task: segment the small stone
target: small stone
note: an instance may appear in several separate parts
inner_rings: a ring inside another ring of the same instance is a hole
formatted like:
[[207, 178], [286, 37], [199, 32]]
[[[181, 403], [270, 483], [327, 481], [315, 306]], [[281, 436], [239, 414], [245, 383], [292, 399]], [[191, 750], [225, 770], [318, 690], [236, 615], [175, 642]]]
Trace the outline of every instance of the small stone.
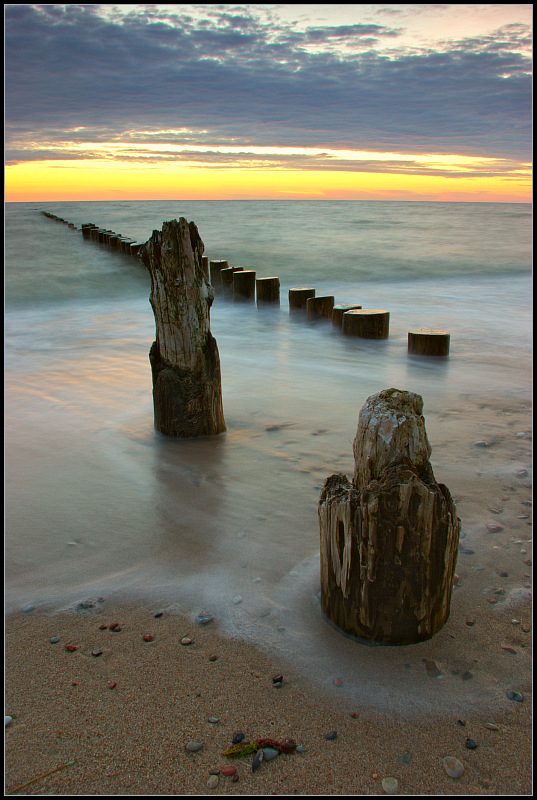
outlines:
[[507, 696], [510, 700], [518, 702], [523, 702], [523, 698], [521, 694], [518, 692], [511, 690], [507, 692]]
[[215, 654], [211, 654], [213, 655], [210, 655], [208, 660], [212, 662], [216, 661], [218, 658], [219, 657]]
[[66, 645], [65, 649], [69, 652], [71, 652], [71, 653], [77, 650], [77, 646], [73, 645]]
[[403, 753], [397, 757], [398, 762], [402, 764], [410, 764], [412, 760], [410, 753], [406, 753]]
[[111, 691], [112, 690], [117, 687], [117, 682], [113, 681], [108, 685], [108, 687]]
[[219, 722], [219, 718], [214, 716], [212, 716], [208, 718], [208, 722], [212, 724], [216, 724]]
[[198, 625], [203, 625], [208, 624], [211, 620], [212, 622], [213, 616], [207, 611], [203, 611], [198, 615], [197, 620]]
[[55, 636], [54, 636], [50, 638], [50, 643], [54, 644], [59, 642], [59, 637]]
[[102, 651], [99, 649], [97, 649], [92, 651], [92, 655], [95, 657], [102, 655]]
[[186, 636], [180, 640], [181, 645], [186, 646], [190, 645], [193, 641], [190, 637]]
[[34, 610], [35, 606], [33, 604], [29, 604], [22, 609], [23, 613], [29, 613]]
[[484, 726], [486, 729], [495, 731], [499, 731], [499, 726], [493, 723], [485, 723]]
[[337, 738], [337, 731], [333, 731], [328, 733], [327, 733], [324, 738], [329, 741], [334, 740]]
[[517, 652], [513, 647], [507, 646], [502, 646], [501, 649], [511, 654], [516, 654]]
[[154, 637], [150, 634], [146, 634], [142, 636], [143, 640], [147, 642], [151, 642], [152, 641]]
[[497, 507], [492, 507], [491, 506], [490, 511], [495, 514], [500, 514], [503, 512], [503, 508], [502, 507], [496, 508]]
[[107, 625], [103, 624], [99, 626], [99, 630], [105, 630], [109, 627]]
[[185, 747], [185, 749], [189, 752], [193, 753], [199, 751], [203, 746], [203, 744], [199, 742], [195, 741], [190, 741]]
[[353, 711], [353, 712], [350, 713], [350, 717], [354, 719], [356, 719], [360, 716], [359, 715], [358, 713]]
[[120, 631], [121, 629], [120, 624], [116, 622], [117, 623], [112, 623], [109, 627], [110, 630], [116, 632]]
[[518, 478], [522, 478], [527, 476], [528, 474], [528, 470], [524, 468], [518, 471], [517, 470], [516, 477]]
[[486, 526], [489, 533], [494, 533], [502, 531], [504, 529], [502, 525], [494, 523], [490, 523]]
[[161, 612], [157, 612], [154, 614], [154, 618], [159, 618], [163, 616], [163, 612], [159, 611]]
[[237, 770], [236, 767], [232, 766], [227, 766], [219, 770], [221, 774], [227, 777], [231, 777], [236, 774]]
[[241, 603], [243, 598], [239, 595], [237, 595], [233, 597], [233, 604], [235, 604], [236, 605]]
[[488, 447], [489, 445], [490, 444], [486, 441], [484, 440], [480, 440], [473, 443], [474, 448], [475, 447]]
[[218, 788], [217, 787], [219, 783], [219, 779], [218, 775], [210, 775], [207, 781], [207, 788], [212, 789]]
[[443, 758], [443, 765], [445, 770], [449, 777], [455, 779], [461, 777], [464, 771], [464, 767], [462, 763], [457, 759], [453, 757], [448, 756]]
[[258, 770], [264, 757], [263, 749], [259, 749], [261, 750], [258, 750], [253, 760], [252, 765], [252, 772], [254, 772]]
[[5, 715], [5, 727], [6, 727], [11, 724], [12, 720], [12, 717], [8, 715]]
[[343, 682], [343, 681], [340, 677], [334, 679], [334, 684], [337, 688], [338, 687], [342, 686]]
[[295, 752], [298, 753], [304, 753], [305, 751], [305, 747], [301, 745], [299, 745], [295, 748]]
[[398, 790], [399, 788], [397, 779], [390, 777], [386, 777], [382, 779], [382, 785], [383, 791], [387, 794], [393, 795], [394, 794], [398, 794]]
[[466, 625], [471, 627], [472, 626], [475, 624], [476, 620], [472, 618], [470, 618], [466, 620]]
[[279, 751], [277, 749], [269, 747], [265, 747], [264, 749], [263, 747], [263, 760], [265, 761], [269, 761], [273, 759], [277, 756], [279, 755]]
[[465, 741], [465, 745], [467, 749], [477, 749], [478, 745], [476, 741], [473, 739], [468, 737]]
[[465, 681], [470, 679], [474, 676], [473, 675], [470, 671], [465, 671], [462, 676], [462, 680], [466, 680]]
[[232, 741], [233, 745], [238, 744], [244, 740], [245, 736], [245, 734], [241, 732], [238, 732], [233, 735]]

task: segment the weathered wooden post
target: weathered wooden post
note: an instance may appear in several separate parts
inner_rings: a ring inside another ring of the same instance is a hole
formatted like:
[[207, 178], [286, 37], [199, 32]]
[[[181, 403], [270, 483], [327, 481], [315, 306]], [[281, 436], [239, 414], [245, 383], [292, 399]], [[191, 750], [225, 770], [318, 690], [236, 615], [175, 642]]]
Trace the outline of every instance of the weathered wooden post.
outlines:
[[312, 297], [315, 297], [316, 292], [315, 288], [309, 287], [295, 287], [290, 289], [288, 294], [289, 302], [289, 308], [290, 312], [305, 312], [307, 300]]
[[229, 267], [228, 260], [218, 259], [209, 261], [210, 278], [210, 282], [213, 287], [215, 294], [221, 294], [222, 290], [222, 283], [220, 274], [221, 270]]
[[388, 311], [375, 309], [355, 309], [344, 312], [342, 330], [344, 335], [349, 336], [355, 336], [363, 338], [378, 339], [387, 339], [389, 335], [389, 319], [390, 315]]
[[241, 270], [233, 273], [233, 298], [235, 302], [255, 302], [256, 271], [251, 270]]
[[332, 475], [325, 481], [319, 504], [321, 571], [321, 602], [324, 615], [338, 630], [372, 643], [407, 644], [431, 638], [448, 620], [460, 529], [455, 505], [446, 486], [436, 483], [429, 459], [431, 451], [425, 429], [422, 397], [411, 392], [389, 389], [369, 397], [361, 411], [354, 446], [355, 469], [352, 484], [344, 474]]
[[235, 272], [243, 271], [243, 267], [238, 266], [236, 267], [229, 267], [221, 270], [220, 274], [222, 286], [222, 294], [225, 299], [231, 299], [233, 296], [233, 277]]
[[203, 244], [195, 224], [181, 218], [163, 223], [162, 231], [155, 231], [139, 251], [141, 259], [151, 275], [151, 290], [150, 301], [154, 312], [156, 325], [156, 339], [150, 350], [153, 384], [154, 416], [156, 429], [167, 435], [186, 438], [220, 434], [226, 430], [222, 404], [220, 365], [217, 344], [210, 332], [210, 309], [214, 296], [207, 269], [202, 266]]
[[334, 327], [338, 327], [342, 328], [343, 324], [343, 314], [350, 310], [361, 309], [362, 305], [356, 304], [344, 303], [346, 304], [338, 304], [333, 306], [332, 313], [332, 324]]
[[268, 305], [280, 305], [280, 282], [278, 277], [271, 277], [256, 278], [257, 302], [257, 306], [260, 307]]
[[306, 302], [307, 317], [308, 321], [324, 318], [325, 319], [331, 319], [334, 302], [334, 296], [317, 296], [308, 298]]
[[412, 354], [432, 356], [448, 356], [450, 345], [450, 334], [442, 330], [426, 328], [420, 328], [408, 332], [408, 352]]

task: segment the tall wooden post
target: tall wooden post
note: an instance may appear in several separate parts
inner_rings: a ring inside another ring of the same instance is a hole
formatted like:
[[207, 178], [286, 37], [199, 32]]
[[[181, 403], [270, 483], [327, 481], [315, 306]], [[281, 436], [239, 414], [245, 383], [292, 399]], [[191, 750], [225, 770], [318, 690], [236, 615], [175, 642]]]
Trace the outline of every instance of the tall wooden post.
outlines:
[[448, 620], [460, 530], [455, 505], [446, 486], [436, 483], [429, 459], [431, 451], [422, 414], [423, 399], [411, 392], [388, 389], [370, 397], [361, 410], [354, 446], [355, 468], [352, 484], [345, 475], [332, 475], [325, 481], [319, 504], [321, 555], [321, 598], [323, 613], [338, 630], [373, 643], [407, 644], [431, 638]]
[[162, 433], [171, 436], [188, 438], [218, 434], [226, 430], [222, 405], [220, 363], [217, 344], [210, 332], [210, 317], [209, 310], [214, 298], [207, 267], [202, 264], [203, 244], [195, 224], [182, 218], [163, 223], [162, 231], [156, 231], [140, 250], [140, 256], [151, 276], [151, 289], [150, 300], [156, 321], [156, 339], [149, 352], [152, 371], [155, 427]]

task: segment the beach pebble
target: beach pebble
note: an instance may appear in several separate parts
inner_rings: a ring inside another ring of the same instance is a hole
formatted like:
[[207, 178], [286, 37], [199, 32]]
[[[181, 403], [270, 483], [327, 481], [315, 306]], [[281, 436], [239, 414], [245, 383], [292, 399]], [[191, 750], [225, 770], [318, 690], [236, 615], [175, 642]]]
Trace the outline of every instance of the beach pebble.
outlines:
[[74, 645], [66, 645], [65, 649], [69, 652], [71, 653], [77, 650], [77, 647]]
[[432, 660], [426, 660], [426, 664], [425, 664], [427, 675], [434, 678], [438, 677], [442, 674], [440, 668], [436, 662]]
[[163, 616], [163, 612], [159, 611], [161, 612], [157, 612], [154, 614], [154, 618], [159, 618]]
[[103, 624], [99, 626], [99, 630], [105, 630], [109, 627], [105, 624]]
[[50, 638], [50, 643], [54, 644], [59, 642], [59, 637], [55, 636], [54, 636]]
[[29, 613], [34, 610], [35, 606], [33, 604], [29, 604], [22, 609], [23, 613]]
[[218, 775], [210, 775], [207, 781], [207, 788], [212, 789], [218, 788], [217, 787], [219, 782], [219, 778]]
[[152, 641], [154, 637], [150, 634], [147, 634], [143, 635], [143, 640], [147, 642], [151, 642]]
[[264, 749], [263, 747], [263, 760], [265, 761], [269, 761], [273, 759], [277, 756], [279, 755], [279, 751], [277, 749], [269, 747], [265, 747]]
[[12, 717], [8, 715], [5, 715], [5, 727], [7, 727], [12, 721]]
[[232, 741], [233, 745], [238, 744], [244, 740], [245, 736], [245, 734], [241, 732], [238, 732], [233, 735]]
[[295, 752], [298, 753], [304, 753], [305, 751], [305, 747], [301, 745], [299, 745], [295, 748]]
[[477, 749], [478, 745], [476, 741], [469, 737], [465, 740], [465, 745], [467, 749], [474, 750], [472, 749]]
[[214, 716], [211, 716], [208, 718], [208, 722], [212, 724], [216, 724], [219, 722], [219, 718]]
[[112, 623], [109, 627], [110, 630], [116, 632], [121, 630], [120, 624], [116, 622], [114, 623]]
[[193, 640], [190, 637], [186, 636], [180, 640], [181, 645], [186, 646], [192, 644]]
[[240, 604], [242, 601], [242, 597], [239, 595], [237, 595], [233, 597], [233, 604]]
[[337, 731], [333, 731], [328, 733], [327, 733], [324, 738], [329, 741], [334, 740], [337, 738]]
[[518, 702], [523, 702], [523, 698], [521, 694], [518, 692], [511, 690], [507, 692], [507, 696], [510, 700]]
[[203, 625], [208, 624], [211, 620], [212, 622], [213, 616], [207, 611], [203, 611], [198, 615], [197, 620], [198, 624]]
[[116, 688], [117, 684], [115, 681], [112, 681], [108, 686], [109, 689], [112, 690], [115, 688]]
[[190, 741], [185, 747], [185, 749], [189, 752], [193, 753], [199, 751], [203, 746], [203, 744], [197, 741]]
[[494, 533], [502, 531], [505, 528], [501, 525], [496, 523], [488, 523], [486, 527], [489, 533]]
[[393, 795], [398, 793], [399, 788], [397, 779], [390, 777], [386, 777], [382, 779], [382, 785], [383, 791], [387, 794]]
[[442, 759], [444, 769], [448, 776], [454, 779], [461, 777], [464, 771], [464, 767], [462, 763], [457, 759], [449, 756]]
[[226, 766], [220, 770], [220, 773], [225, 776], [230, 777], [231, 777], [236, 774], [237, 770], [236, 767], [232, 766]]
[[493, 723], [485, 723], [484, 726], [486, 729], [495, 731], [499, 731], [499, 726]]
[[489, 445], [489, 443], [487, 441], [483, 440], [478, 440], [480, 441], [475, 441], [473, 444], [474, 447], [488, 447]]
[[264, 757], [264, 753], [262, 749], [258, 750], [253, 760], [252, 765], [252, 772], [254, 772], [258, 770]]
[[97, 649], [92, 651], [92, 655], [95, 657], [102, 655], [102, 651], [99, 649]]

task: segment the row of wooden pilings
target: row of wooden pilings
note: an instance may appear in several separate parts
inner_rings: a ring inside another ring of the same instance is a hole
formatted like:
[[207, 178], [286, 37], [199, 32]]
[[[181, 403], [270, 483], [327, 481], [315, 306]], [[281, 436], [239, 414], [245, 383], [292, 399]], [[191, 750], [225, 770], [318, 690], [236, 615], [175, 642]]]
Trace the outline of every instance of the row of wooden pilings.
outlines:
[[[336, 304], [334, 295], [316, 296], [316, 289], [311, 287], [295, 287], [289, 289], [289, 310], [291, 314], [302, 315], [309, 321], [324, 319], [330, 320], [333, 327], [341, 329], [344, 336], [372, 339], [387, 339], [389, 335], [390, 312], [382, 309], [363, 309], [359, 303]], [[245, 270], [241, 267], [230, 267], [227, 260], [209, 260], [203, 257], [215, 294], [240, 303], [257, 303], [258, 307], [280, 304], [280, 279], [274, 276], [257, 278], [254, 270]], [[442, 330], [427, 328], [419, 328], [408, 332], [408, 350], [410, 354], [441, 356], [449, 355], [450, 334]]]
[[[333, 295], [317, 296], [314, 287], [294, 287], [289, 290], [289, 310], [291, 314], [304, 317], [309, 321], [326, 319], [332, 322], [332, 326], [341, 330], [344, 336], [371, 339], [389, 339], [390, 312], [382, 309], [363, 309], [359, 303], [335, 304]], [[255, 271], [238, 266], [230, 267], [228, 261], [223, 259], [210, 260], [204, 255], [203, 261], [216, 295], [240, 303], [257, 303], [258, 307], [280, 306], [280, 282], [278, 277], [272, 276], [258, 278]], [[415, 355], [449, 356], [450, 334], [442, 329], [419, 328], [408, 332], [408, 352]], [[80, 229], [84, 238], [101, 244], [114, 251], [136, 257], [143, 244], [92, 223], [85, 223]], [[49, 212], [41, 211], [46, 217], [65, 224], [70, 228], [77, 229], [75, 225]]]

